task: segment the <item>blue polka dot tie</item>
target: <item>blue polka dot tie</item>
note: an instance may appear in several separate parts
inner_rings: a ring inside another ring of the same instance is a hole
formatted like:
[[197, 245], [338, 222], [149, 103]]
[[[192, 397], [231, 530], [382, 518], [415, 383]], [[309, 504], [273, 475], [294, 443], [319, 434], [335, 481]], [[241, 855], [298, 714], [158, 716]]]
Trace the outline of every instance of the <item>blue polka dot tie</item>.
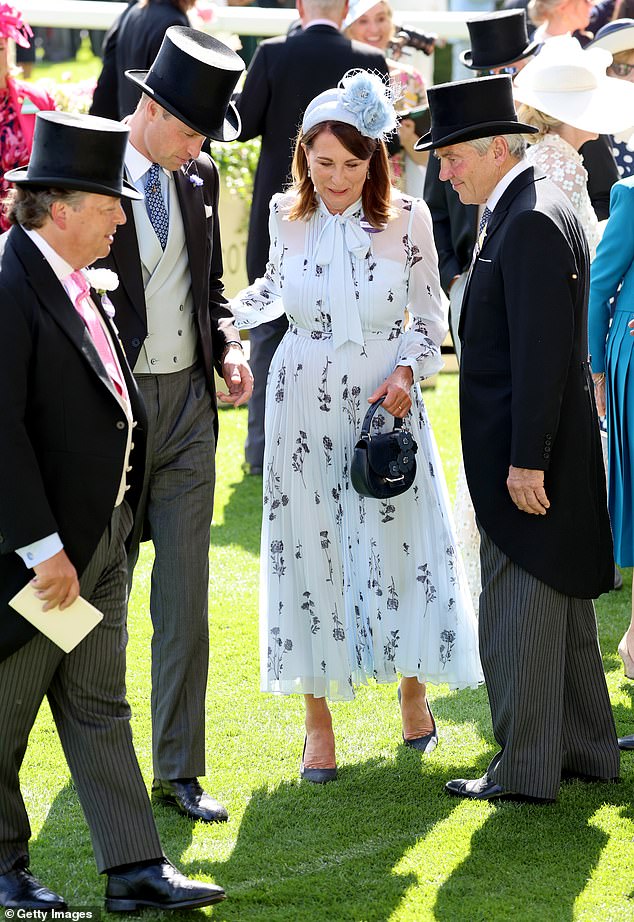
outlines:
[[147, 172], [144, 187], [146, 207], [150, 221], [163, 250], [165, 250], [167, 244], [169, 225], [167, 212], [161, 189], [159, 174], [160, 167], [157, 163], [153, 163]]
[[479, 225], [478, 232], [477, 245], [476, 249], [479, 254], [482, 247], [486, 233], [488, 222], [493, 212], [486, 206], [482, 214]]

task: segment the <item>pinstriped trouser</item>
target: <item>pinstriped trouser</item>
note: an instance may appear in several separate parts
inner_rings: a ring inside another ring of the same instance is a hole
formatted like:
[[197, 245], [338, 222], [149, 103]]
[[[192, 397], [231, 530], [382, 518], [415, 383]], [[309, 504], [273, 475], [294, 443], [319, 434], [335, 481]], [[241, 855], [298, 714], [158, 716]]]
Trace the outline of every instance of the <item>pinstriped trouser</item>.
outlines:
[[68, 655], [40, 633], [0, 665], [0, 874], [9, 871], [19, 860], [28, 859], [28, 842], [31, 832], [19, 785], [19, 774], [29, 735], [43, 699], [47, 696], [76, 789], [90, 829], [97, 866], [100, 872], [110, 867], [163, 856], [144, 782], [133, 746], [130, 724], [130, 709], [125, 696], [125, 669], [127, 570], [124, 541], [131, 525], [131, 514], [126, 502], [117, 508], [80, 582], [81, 594], [104, 613], [103, 621]]
[[492, 715], [494, 734], [501, 749], [489, 766], [488, 776], [509, 790], [540, 798], [556, 798], [562, 771], [611, 779], [619, 775], [619, 753], [615, 728], [599, 647], [593, 601], [569, 597], [557, 592], [512, 562], [481, 530], [482, 589], [479, 620], [480, 651]]
[[205, 775], [205, 708], [209, 654], [208, 598], [209, 590], [209, 546], [215, 483], [215, 412], [202, 367], [196, 366], [171, 374], [135, 376], [147, 411], [147, 454], [144, 484], [129, 554], [130, 581], [137, 559], [141, 526], [146, 519], [155, 553], [151, 583], [150, 610], [154, 631], [152, 642], [152, 696], [151, 700], [154, 777], [167, 780]]

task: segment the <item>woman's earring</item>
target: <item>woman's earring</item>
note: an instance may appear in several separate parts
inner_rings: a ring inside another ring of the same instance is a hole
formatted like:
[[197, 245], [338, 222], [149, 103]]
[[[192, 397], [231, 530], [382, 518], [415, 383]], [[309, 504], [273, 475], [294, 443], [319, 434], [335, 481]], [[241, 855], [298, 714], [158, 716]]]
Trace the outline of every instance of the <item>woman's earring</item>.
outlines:
[[311, 177], [311, 172], [309, 166], [307, 169], [307, 178], [310, 179]]
[[369, 179], [370, 177], [370, 172], [369, 168], [366, 175], [366, 179]]

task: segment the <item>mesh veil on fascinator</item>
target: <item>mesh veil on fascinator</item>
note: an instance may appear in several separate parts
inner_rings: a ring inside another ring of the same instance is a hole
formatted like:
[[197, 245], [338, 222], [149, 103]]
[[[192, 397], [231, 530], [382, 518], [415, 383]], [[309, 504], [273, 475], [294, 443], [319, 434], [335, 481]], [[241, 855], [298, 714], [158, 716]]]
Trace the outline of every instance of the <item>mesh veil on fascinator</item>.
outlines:
[[14, 7], [7, 3], [2, 2], [0, 5], [0, 36], [11, 39], [21, 46], [26, 48], [30, 46], [30, 40], [33, 36], [32, 31], [28, 24], [24, 21], [20, 12]]
[[328, 121], [342, 122], [353, 126], [364, 136], [378, 140], [384, 140], [397, 127], [398, 119], [394, 106], [397, 96], [395, 90], [384, 82], [383, 77], [374, 72], [356, 69], [348, 71], [341, 80], [338, 87], [324, 91], [311, 101], [305, 111], [302, 123], [302, 134], [306, 134], [315, 125]]

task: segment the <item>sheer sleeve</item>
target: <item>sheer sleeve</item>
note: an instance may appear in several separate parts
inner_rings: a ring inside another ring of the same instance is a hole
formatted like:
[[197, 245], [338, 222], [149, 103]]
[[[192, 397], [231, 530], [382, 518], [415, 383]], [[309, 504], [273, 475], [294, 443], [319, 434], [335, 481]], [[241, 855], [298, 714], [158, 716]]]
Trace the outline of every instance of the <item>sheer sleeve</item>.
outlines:
[[597, 217], [591, 202], [587, 187], [588, 175], [580, 155], [566, 142], [557, 135], [550, 134], [529, 148], [528, 159], [565, 193], [571, 202], [587, 237], [591, 258], [593, 260], [600, 237]]
[[283, 194], [275, 194], [271, 200], [269, 219], [269, 236], [270, 242], [269, 257], [265, 274], [230, 300], [230, 306], [235, 318], [235, 326], [240, 329], [251, 328], [275, 319], [284, 313], [280, 275], [282, 246], [280, 238], [281, 204]]
[[434, 375], [443, 365], [440, 348], [448, 330], [447, 311], [441, 300], [440, 284], [437, 255], [434, 244], [431, 218], [428, 207], [423, 200], [413, 199], [408, 202], [411, 207], [411, 215], [407, 232], [403, 239], [408, 277], [408, 295], [407, 308], [409, 315], [409, 322], [401, 338], [397, 364], [411, 367], [416, 380]]

